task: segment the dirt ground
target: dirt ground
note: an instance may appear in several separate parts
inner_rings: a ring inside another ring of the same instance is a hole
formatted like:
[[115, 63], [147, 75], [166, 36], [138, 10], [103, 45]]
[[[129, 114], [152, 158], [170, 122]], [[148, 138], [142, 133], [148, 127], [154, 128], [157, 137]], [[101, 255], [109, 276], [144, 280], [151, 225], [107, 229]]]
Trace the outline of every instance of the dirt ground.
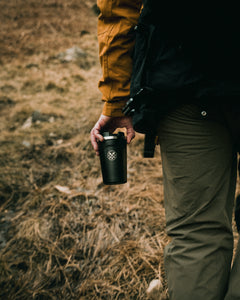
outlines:
[[101, 96], [97, 88], [97, 83], [101, 75], [98, 57], [98, 49], [96, 29], [97, 17], [95, 0], [45, 0], [41, 1], [27, 0], [10, 1], [2, 0], [0, 4], [0, 299], [147, 299], [146, 291], [152, 279], [160, 279], [163, 285], [160, 292], [162, 299], [167, 299], [167, 291], [163, 267], [163, 250], [168, 240], [165, 231], [165, 227], [160, 150], [156, 150], [155, 159], [142, 158], [144, 137], [139, 134], [128, 148], [128, 181], [125, 185], [103, 186], [99, 159], [95, 156], [90, 143], [89, 134], [102, 109]]

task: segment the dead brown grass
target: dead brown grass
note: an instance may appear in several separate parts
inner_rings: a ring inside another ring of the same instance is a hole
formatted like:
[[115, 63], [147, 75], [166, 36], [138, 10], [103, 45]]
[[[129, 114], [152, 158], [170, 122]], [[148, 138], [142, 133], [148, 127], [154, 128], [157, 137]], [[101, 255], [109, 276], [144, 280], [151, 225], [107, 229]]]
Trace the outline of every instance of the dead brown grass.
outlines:
[[[128, 183], [121, 186], [103, 186], [99, 162], [90, 145], [89, 134], [101, 110], [100, 94], [97, 88], [97, 82], [101, 74], [98, 62], [98, 50], [96, 34], [96, 16], [93, 8], [96, 2], [92, 0], [79, 1], [49, 0], [40, 1], [28, 0], [10, 1], [2, 0], [0, 6], [0, 185], [0, 297], [6, 299], [147, 299], [146, 291], [151, 279], [161, 279], [163, 283], [162, 299], [167, 299], [167, 291], [162, 264], [163, 249], [167, 242], [167, 237], [165, 233], [161, 165], [159, 149], [154, 159], [143, 159], [141, 154], [143, 149], [143, 136], [137, 135], [135, 142], [128, 147]], [[63, 52], [75, 46], [83, 50], [85, 54], [72, 61], [64, 59]]]
[[[161, 174], [161, 162], [158, 153], [155, 159], [142, 160], [143, 137], [139, 135], [128, 150], [128, 183], [122, 186], [103, 186], [99, 161], [93, 152], [89, 139], [89, 133], [101, 110], [100, 95], [96, 84], [101, 74], [98, 59], [98, 49], [96, 33], [96, 15], [93, 10], [95, 1], [81, 1], [45, 0], [41, 2], [20, 0], [16, 2], [0, 1], [0, 55], [1, 59], [0, 84], [0, 202], [0, 298], [12, 299], [147, 299], [146, 290], [151, 280], [158, 277], [164, 281], [162, 266], [163, 248], [167, 241], [164, 229], [164, 212], [162, 203]], [[74, 47], [80, 48], [85, 54], [69, 62], [64, 56], [65, 51]], [[166, 295], [166, 288], [164, 284], [163, 299]]]

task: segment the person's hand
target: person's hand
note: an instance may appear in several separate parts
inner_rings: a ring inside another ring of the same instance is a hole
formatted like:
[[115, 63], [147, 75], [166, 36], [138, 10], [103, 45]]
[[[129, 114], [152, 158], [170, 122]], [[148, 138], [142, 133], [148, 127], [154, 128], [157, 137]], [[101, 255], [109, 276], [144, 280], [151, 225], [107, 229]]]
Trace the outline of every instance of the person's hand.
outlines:
[[131, 117], [123, 116], [125, 117], [110, 117], [103, 115], [101, 115], [99, 119], [91, 131], [91, 142], [94, 149], [97, 155], [99, 155], [99, 152], [98, 141], [103, 141], [104, 139], [102, 135], [100, 134], [104, 131], [107, 131], [111, 133], [112, 133], [118, 128], [126, 128], [127, 140], [128, 145], [135, 136], [135, 132], [132, 125], [132, 121]]

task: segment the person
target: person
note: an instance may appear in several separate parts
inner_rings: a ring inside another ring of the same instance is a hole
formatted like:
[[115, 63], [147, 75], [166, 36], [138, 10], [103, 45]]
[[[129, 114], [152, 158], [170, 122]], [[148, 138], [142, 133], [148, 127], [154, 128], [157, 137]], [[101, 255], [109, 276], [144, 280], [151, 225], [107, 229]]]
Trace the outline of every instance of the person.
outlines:
[[[101, 134], [104, 130], [112, 132], [118, 128], [125, 128], [128, 144], [134, 138], [135, 130], [142, 133], [153, 133], [158, 136], [162, 159], [166, 229], [171, 241], [164, 250], [164, 263], [167, 277], [169, 296], [171, 300], [214, 300], [233, 300], [240, 299], [240, 290], [238, 286], [240, 275], [240, 246], [239, 242], [232, 266], [233, 246], [232, 217], [233, 213], [237, 173], [237, 155], [239, 151], [240, 79], [240, 47], [239, 38], [240, 24], [235, 3], [215, 3], [205, 6], [203, 2], [179, 2], [148, 0], [98, 0], [99, 13], [98, 24], [99, 54], [103, 75], [99, 82], [99, 86], [104, 104], [102, 114], [91, 131], [91, 144], [99, 156], [98, 142], [104, 140]], [[131, 113], [126, 115], [122, 113], [127, 102]]]

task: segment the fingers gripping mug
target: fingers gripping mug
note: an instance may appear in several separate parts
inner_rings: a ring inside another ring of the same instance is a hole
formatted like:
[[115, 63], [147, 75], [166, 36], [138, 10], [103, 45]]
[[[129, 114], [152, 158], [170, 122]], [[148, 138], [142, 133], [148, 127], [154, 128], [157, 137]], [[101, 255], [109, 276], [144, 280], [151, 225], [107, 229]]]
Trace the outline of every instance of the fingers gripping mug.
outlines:
[[107, 185], [122, 184], [127, 182], [127, 154], [126, 139], [124, 133], [120, 132], [117, 134], [111, 134], [108, 132], [103, 132], [104, 141], [99, 143], [99, 147], [100, 159], [103, 181], [103, 183]]

